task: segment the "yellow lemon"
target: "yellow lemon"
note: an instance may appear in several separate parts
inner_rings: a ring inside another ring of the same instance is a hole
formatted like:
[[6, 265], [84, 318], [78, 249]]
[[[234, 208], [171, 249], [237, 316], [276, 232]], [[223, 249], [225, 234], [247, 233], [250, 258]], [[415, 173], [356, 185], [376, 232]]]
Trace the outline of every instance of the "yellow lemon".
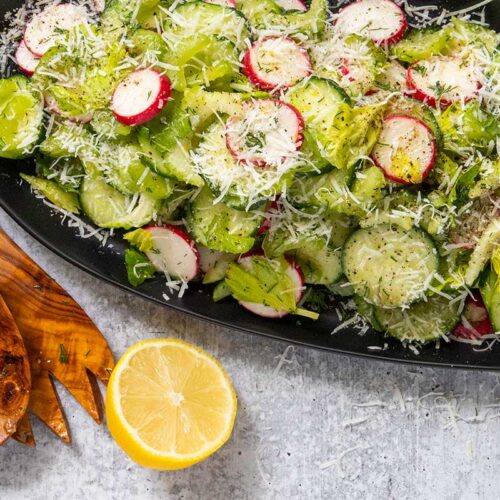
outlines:
[[174, 339], [144, 340], [129, 348], [117, 364], [111, 375], [106, 395], [106, 413], [108, 426], [114, 439], [130, 458], [141, 465], [157, 469], [170, 470], [188, 467], [207, 458], [223, 445], [231, 435], [237, 410], [237, 400], [231, 381], [222, 366], [206, 352], [190, 344]]

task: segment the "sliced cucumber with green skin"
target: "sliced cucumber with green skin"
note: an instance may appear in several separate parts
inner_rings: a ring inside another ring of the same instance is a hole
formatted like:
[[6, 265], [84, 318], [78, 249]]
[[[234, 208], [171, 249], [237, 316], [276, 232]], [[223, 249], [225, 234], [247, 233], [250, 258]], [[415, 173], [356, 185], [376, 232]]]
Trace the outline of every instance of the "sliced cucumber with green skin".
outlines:
[[56, 182], [45, 179], [24, 174], [20, 174], [22, 179], [29, 183], [32, 187], [38, 191], [46, 198], [60, 208], [71, 213], [79, 213], [80, 207], [76, 193], [72, 192], [67, 192], [60, 187]]
[[333, 81], [313, 76], [298, 83], [290, 89], [286, 96], [287, 101], [300, 111], [312, 139], [316, 140], [322, 157], [333, 165], [339, 167], [337, 157], [333, 151], [329, 151], [329, 134], [331, 130], [343, 127], [350, 111], [351, 100], [344, 90]]
[[340, 204], [344, 202], [347, 192], [351, 186], [354, 179], [354, 167], [340, 170], [335, 168], [330, 172], [325, 174], [309, 176], [297, 176], [294, 180], [288, 191], [287, 195], [290, 201], [297, 207], [306, 207], [323, 206], [333, 210]]
[[171, 70], [167, 72], [172, 81], [172, 86], [175, 90], [184, 91], [188, 88], [198, 85], [210, 85], [220, 79], [238, 75], [240, 67], [238, 50], [233, 42], [222, 36], [216, 35], [206, 36], [201, 33], [183, 40], [182, 43], [177, 43], [173, 48], [170, 56], [165, 59], [167, 63], [180, 69]]
[[496, 332], [500, 332], [500, 278], [492, 267], [488, 271], [486, 277], [479, 287], [481, 295], [487, 310], [491, 322]]
[[125, 144], [102, 141], [100, 150], [97, 154], [93, 149], [80, 149], [78, 155], [84, 166], [87, 173], [91, 174], [97, 171], [104, 176], [111, 185], [125, 195], [132, 195], [136, 193], [144, 193], [154, 199], [166, 199], [172, 194], [175, 184], [171, 181], [154, 173], [148, 166], [143, 163], [137, 147], [133, 144]]
[[195, 172], [189, 154], [191, 143], [189, 139], [179, 140], [177, 144], [173, 146], [171, 150], [162, 154], [150, 140], [148, 131], [145, 129], [141, 129], [138, 134], [138, 139], [142, 152], [141, 159], [153, 170], [160, 175], [168, 178], [177, 180], [193, 186], [200, 187], [204, 185], [203, 178]]
[[429, 297], [427, 301], [422, 301], [412, 304], [408, 309], [387, 309], [379, 307], [375, 307], [375, 317], [383, 330], [393, 337], [404, 342], [415, 342], [423, 344], [429, 342], [445, 338], [459, 321], [460, 317], [460, 300], [452, 303], [446, 298], [438, 295]]
[[25, 76], [14, 76], [10, 78], [0, 80], [0, 157], [12, 159], [22, 158], [28, 154], [41, 138], [43, 130], [43, 100], [41, 94], [32, 87], [30, 82]]
[[336, 282], [342, 275], [341, 251], [329, 245], [321, 238], [307, 241], [298, 249], [292, 255], [299, 265], [303, 273], [306, 284], [323, 285], [327, 285]]
[[382, 123], [385, 106], [380, 105], [364, 106], [353, 108], [350, 99], [342, 88], [332, 81], [316, 77], [301, 81], [295, 85], [286, 96], [286, 100], [301, 112], [307, 128], [318, 143], [321, 156], [331, 164], [340, 169], [348, 168], [360, 159], [370, 153], [378, 138]]
[[106, 6], [101, 17], [101, 24], [103, 31], [107, 36], [119, 38], [128, 30], [132, 31], [138, 28], [141, 24], [149, 18], [159, 3], [159, 0], [112, 0], [106, 2]]
[[245, 41], [249, 35], [246, 19], [240, 12], [235, 9], [207, 3], [202, 1], [196, 0], [196, 1], [185, 3], [177, 7], [164, 23], [163, 30], [171, 35], [175, 46], [175, 41], [198, 35], [219, 35], [223, 36], [235, 44], [238, 48], [243, 49], [245, 46]]
[[308, 9], [304, 11], [284, 12], [277, 3], [271, 0], [237, 0], [237, 8], [241, 9], [255, 30], [266, 30], [272, 25], [275, 31], [282, 31], [288, 34], [300, 33], [312, 38], [322, 33], [327, 21], [327, 0], [312, 0]]
[[210, 249], [236, 254], [245, 253], [255, 245], [257, 232], [263, 220], [263, 216], [256, 213], [239, 211], [221, 203], [214, 204], [214, 199], [208, 188], [204, 188], [190, 204], [186, 214], [186, 222], [189, 233], [195, 241]]
[[104, 228], [122, 228], [127, 229], [143, 226], [151, 221], [156, 215], [161, 205], [161, 202], [143, 194], [136, 199], [124, 195], [109, 185], [101, 177], [87, 177], [82, 184], [80, 192], [80, 203], [83, 210], [90, 219], [98, 226]]
[[444, 52], [450, 39], [450, 27], [443, 28], [433, 26], [421, 29], [415, 29], [409, 32], [404, 39], [392, 47], [392, 54], [396, 56], [400, 61], [412, 64], [417, 61], [427, 59], [434, 55], [440, 54]]
[[430, 285], [432, 278], [439, 268], [439, 258], [436, 248], [428, 235], [422, 231], [414, 228], [406, 231], [399, 226], [384, 224], [373, 227], [360, 229], [353, 233], [344, 245], [342, 260], [344, 273], [353, 287], [356, 293], [372, 304], [386, 308], [393, 308], [405, 306], [423, 298]]

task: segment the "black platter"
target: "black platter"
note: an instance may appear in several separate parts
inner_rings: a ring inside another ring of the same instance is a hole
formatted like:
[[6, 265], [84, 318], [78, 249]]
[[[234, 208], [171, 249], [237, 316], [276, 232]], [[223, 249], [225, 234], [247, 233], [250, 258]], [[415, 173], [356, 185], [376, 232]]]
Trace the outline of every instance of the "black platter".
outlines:
[[[290, 316], [279, 320], [267, 320], [247, 312], [231, 301], [214, 304], [210, 296], [210, 290], [193, 284], [181, 299], [174, 296], [166, 303], [163, 297], [165, 286], [161, 278], [147, 283], [136, 290], [128, 284], [123, 261], [123, 253], [125, 246], [119, 234], [110, 239], [114, 248], [104, 248], [96, 238], [84, 239], [77, 237], [78, 230], [61, 223], [61, 217], [53, 214], [50, 208], [33, 196], [28, 185], [19, 183], [19, 171], [30, 172], [33, 168], [31, 161], [13, 161], [0, 159], [0, 206], [23, 228], [44, 245], [68, 261], [99, 278], [142, 297], [193, 316], [248, 333], [258, 334], [290, 342], [350, 355], [357, 355], [379, 359], [441, 366], [500, 370], [500, 343], [495, 343], [490, 350], [474, 351], [471, 346], [454, 342], [441, 344], [439, 349], [432, 345], [419, 349], [419, 355], [398, 342], [371, 331], [360, 337], [355, 329], [345, 328], [334, 334], [330, 334], [340, 322], [335, 312], [324, 314], [315, 322]], [[453, 11], [483, 3], [479, 0], [469, 1], [450, 0], [437, 2], [410, 0], [411, 5], [433, 5]], [[486, 19], [496, 30], [500, 30], [500, 0], [493, 0], [485, 6]], [[23, 4], [17, 0], [3, 0], [0, 5], [0, 19], [8, 11]], [[387, 344], [386, 350], [374, 351], [370, 346], [383, 346]]]

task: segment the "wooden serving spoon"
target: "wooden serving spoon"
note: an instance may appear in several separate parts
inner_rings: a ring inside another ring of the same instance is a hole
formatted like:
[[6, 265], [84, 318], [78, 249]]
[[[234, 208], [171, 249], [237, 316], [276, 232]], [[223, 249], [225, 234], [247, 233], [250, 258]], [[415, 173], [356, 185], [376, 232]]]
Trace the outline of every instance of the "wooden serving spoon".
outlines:
[[[54, 377], [62, 383], [98, 424], [102, 422], [102, 403], [96, 377], [106, 384], [114, 364], [113, 356], [105, 339], [91, 320], [69, 294], [52, 279], [32, 260], [0, 229], [0, 291], [18, 327], [27, 349], [31, 371], [31, 392], [28, 409], [49, 426], [64, 442], [70, 442], [69, 431], [54, 384]], [[24, 418], [13, 437], [29, 445], [32, 438], [29, 420]]]
[[30, 369], [28, 355], [23, 340], [13, 317], [1, 295], [0, 296], [0, 446], [15, 432], [28, 407], [31, 383]]

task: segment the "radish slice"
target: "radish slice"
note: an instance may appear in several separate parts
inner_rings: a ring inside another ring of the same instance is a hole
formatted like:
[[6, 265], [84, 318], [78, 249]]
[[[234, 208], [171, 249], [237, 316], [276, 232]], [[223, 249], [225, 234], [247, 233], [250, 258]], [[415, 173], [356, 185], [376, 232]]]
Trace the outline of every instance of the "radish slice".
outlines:
[[481, 296], [478, 292], [473, 292], [473, 297], [469, 296], [467, 298], [464, 311], [462, 317], [462, 322], [455, 327], [452, 334], [455, 337], [473, 340], [478, 340], [482, 337], [490, 334], [494, 332], [494, 329], [489, 317], [488, 313]]
[[20, 68], [26, 75], [31, 76], [33, 75], [39, 62], [39, 58], [34, 55], [27, 47], [23, 40], [19, 44], [15, 53], [15, 58], [17, 63]]
[[303, 131], [304, 123], [300, 112], [291, 105], [276, 99], [264, 99], [250, 101], [244, 105], [243, 114], [231, 117], [226, 123], [226, 143], [230, 152], [237, 160], [259, 166], [282, 163], [288, 159], [295, 157], [297, 150], [301, 147], [303, 140]]
[[408, 25], [407, 19], [403, 10], [395, 3], [391, 0], [359, 0], [342, 9], [339, 13], [334, 25], [341, 34], [357, 34], [373, 40], [376, 44], [388, 46], [396, 43], [402, 39], [407, 29]]
[[481, 86], [479, 82], [479, 76], [475, 68], [470, 64], [464, 65], [462, 59], [450, 57], [435, 57], [424, 61], [421, 61], [409, 67], [407, 73], [407, 84], [411, 96], [433, 107], [445, 108], [457, 101], [466, 102], [476, 97]]
[[184, 281], [190, 281], [197, 277], [200, 270], [200, 260], [199, 253], [193, 241], [187, 236], [185, 232], [175, 226], [166, 225], [158, 225], [148, 226], [143, 228], [151, 233], [154, 246], [154, 250], [145, 253], [157, 271], [164, 273], [173, 278], [180, 279]]
[[[288, 266], [286, 273], [290, 278], [294, 284], [295, 298], [297, 304], [300, 301], [303, 295], [304, 287], [304, 276], [299, 266], [291, 258], [287, 258]], [[260, 316], [267, 318], [281, 318], [289, 314], [288, 311], [281, 310], [277, 310], [271, 307], [258, 303], [253, 302], [239, 301], [240, 305], [249, 311]], [[241, 256], [238, 262], [245, 268], [250, 269], [253, 257], [265, 255], [260, 251], [256, 251], [245, 254]]]
[[245, 54], [243, 61], [243, 72], [256, 87], [266, 91], [274, 91], [289, 87], [312, 73], [312, 64], [307, 50], [300, 46], [293, 40], [287, 37], [274, 36], [265, 38], [255, 43]]
[[204, 0], [208, 3], [219, 5], [223, 6], [224, 7], [236, 8], [236, 0]]
[[385, 119], [379, 139], [372, 152], [372, 158], [376, 165], [383, 170], [386, 177], [393, 181], [404, 184], [412, 184], [421, 183], [427, 176], [435, 163], [436, 155], [436, 146], [435, 139], [429, 127], [419, 119], [404, 115], [391, 115]]
[[118, 85], [115, 90], [112, 98], [111, 109], [118, 121], [126, 125], [130, 126], [143, 124], [156, 116], [165, 106], [170, 96], [171, 88], [170, 80], [165, 76], [153, 69], [149, 68], [135, 71], [126, 76]]
[[261, 236], [267, 233], [271, 227], [273, 216], [276, 216], [279, 212], [278, 201], [274, 200], [274, 201], [269, 202], [267, 207], [266, 214], [265, 218], [258, 230], [257, 233], [258, 236]]
[[78, 123], [88, 123], [92, 120], [93, 116], [93, 112], [90, 112], [80, 115], [73, 116], [66, 113], [60, 109], [54, 97], [50, 93], [46, 92], [44, 95], [45, 107], [52, 112], [61, 116], [73, 122]]
[[290, 11], [292, 10], [306, 12], [308, 9], [306, 4], [301, 0], [274, 0], [275, 3], [284, 10], [286, 11]]
[[38, 14], [35, 15], [27, 25], [24, 34], [24, 41], [29, 50], [37, 57], [42, 57], [50, 48], [58, 43], [64, 36], [64, 32], [68, 31], [81, 24], [86, 24], [88, 21], [86, 10], [81, 6], [70, 4], [61, 4], [48, 7]]

